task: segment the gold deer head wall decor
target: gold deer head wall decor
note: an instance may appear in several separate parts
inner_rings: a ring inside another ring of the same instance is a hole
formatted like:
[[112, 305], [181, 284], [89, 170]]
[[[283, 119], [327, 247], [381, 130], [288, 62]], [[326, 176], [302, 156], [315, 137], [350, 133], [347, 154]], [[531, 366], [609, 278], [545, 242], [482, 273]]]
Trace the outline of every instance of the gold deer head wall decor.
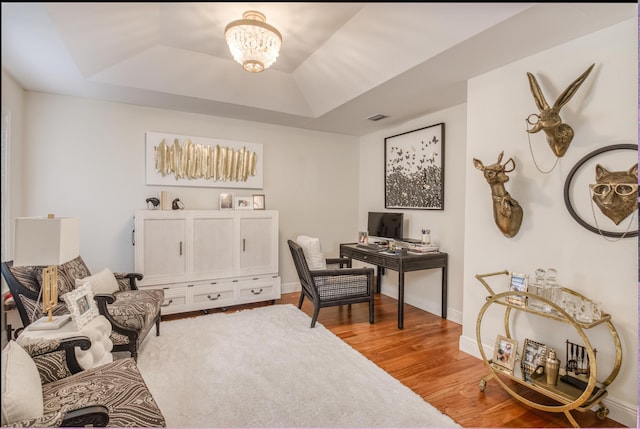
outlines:
[[[556, 157], [562, 157], [566, 152], [574, 136], [574, 130], [567, 124], [562, 122], [560, 115], [560, 111], [563, 106], [567, 104], [588, 76], [593, 68], [595, 64], [592, 64], [589, 68], [567, 87], [559, 96], [550, 108], [540, 88], [536, 79], [532, 73], [527, 72], [531, 93], [541, 114], [533, 114], [528, 117], [527, 122], [533, 127], [527, 130], [528, 133], [536, 133], [542, 130], [545, 132], [547, 141]], [[536, 121], [531, 121], [532, 117], [536, 118]]]
[[503, 164], [501, 163], [504, 153], [504, 151], [499, 154], [497, 162], [493, 164], [485, 166], [479, 159], [473, 158], [473, 164], [478, 170], [482, 171], [485, 179], [491, 188], [494, 221], [500, 230], [506, 237], [511, 238], [515, 236], [519, 230], [523, 219], [523, 210], [519, 203], [514, 199], [510, 195], [506, 190], [504, 185], [509, 179], [506, 173], [509, 173], [515, 170], [515, 161], [511, 158]]

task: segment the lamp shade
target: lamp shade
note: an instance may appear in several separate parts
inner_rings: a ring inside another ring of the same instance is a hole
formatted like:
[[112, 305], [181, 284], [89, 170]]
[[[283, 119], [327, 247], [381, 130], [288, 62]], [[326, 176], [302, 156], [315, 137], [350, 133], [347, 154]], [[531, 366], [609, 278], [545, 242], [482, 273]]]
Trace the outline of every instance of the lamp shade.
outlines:
[[64, 217], [58, 218], [36, 217], [15, 218], [15, 233], [14, 266], [58, 266], [79, 256], [79, 218]]

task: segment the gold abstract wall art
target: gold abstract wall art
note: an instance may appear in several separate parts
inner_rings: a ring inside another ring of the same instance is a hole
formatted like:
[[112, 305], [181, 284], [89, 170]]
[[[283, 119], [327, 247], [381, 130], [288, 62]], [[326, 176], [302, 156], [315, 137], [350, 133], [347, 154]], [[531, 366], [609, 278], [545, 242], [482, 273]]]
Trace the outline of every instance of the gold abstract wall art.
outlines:
[[262, 188], [262, 145], [254, 143], [230, 141], [217, 139], [147, 132], [147, 185], [154, 185], [224, 187]]

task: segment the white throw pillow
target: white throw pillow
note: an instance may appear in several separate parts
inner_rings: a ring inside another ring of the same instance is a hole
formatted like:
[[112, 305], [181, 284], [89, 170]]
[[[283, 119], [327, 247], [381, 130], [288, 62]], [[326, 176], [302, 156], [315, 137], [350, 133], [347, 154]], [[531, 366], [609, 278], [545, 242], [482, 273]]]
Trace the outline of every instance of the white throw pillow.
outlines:
[[106, 268], [96, 274], [80, 279], [75, 279], [75, 286], [78, 287], [90, 282], [91, 291], [95, 294], [112, 294], [119, 291], [119, 286], [114, 274], [107, 268]]
[[41, 381], [38, 370], [31, 356], [21, 347], [15, 341], [11, 340], [2, 352], [1, 375], [2, 383], [1, 420], [2, 427], [22, 420], [42, 417], [44, 407]]
[[327, 269], [325, 256], [321, 249], [320, 240], [317, 238], [302, 235], [297, 237], [296, 242], [302, 248], [310, 270], [323, 270]]

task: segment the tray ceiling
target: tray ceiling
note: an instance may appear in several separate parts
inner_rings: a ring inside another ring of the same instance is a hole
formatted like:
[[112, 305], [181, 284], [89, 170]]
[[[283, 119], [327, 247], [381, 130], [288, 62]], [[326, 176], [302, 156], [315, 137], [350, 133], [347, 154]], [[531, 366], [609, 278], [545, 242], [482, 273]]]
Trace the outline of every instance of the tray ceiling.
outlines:
[[[361, 136], [466, 101], [466, 79], [578, 37], [637, 16], [637, 3], [211, 3], [2, 3], [2, 67], [27, 90], [94, 98], [119, 102]], [[234, 62], [224, 40], [224, 26], [250, 9], [259, 10], [283, 35], [283, 46], [277, 62], [263, 73], [251, 74]], [[389, 116], [378, 122], [365, 120], [376, 113]]]

